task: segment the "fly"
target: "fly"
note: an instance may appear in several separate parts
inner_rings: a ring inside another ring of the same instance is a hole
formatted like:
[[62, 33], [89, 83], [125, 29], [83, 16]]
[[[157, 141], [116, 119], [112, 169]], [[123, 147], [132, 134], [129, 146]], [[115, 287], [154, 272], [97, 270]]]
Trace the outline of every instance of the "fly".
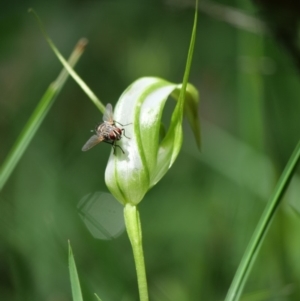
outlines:
[[117, 122], [113, 119], [113, 111], [112, 104], [108, 103], [105, 110], [103, 117], [103, 123], [102, 123], [95, 128], [95, 134], [89, 138], [89, 139], [82, 148], [82, 151], [86, 151], [90, 149], [96, 145], [101, 142], [104, 142], [112, 145], [115, 154], [116, 147], [119, 147], [123, 153], [124, 154], [123, 150], [120, 146], [116, 144], [117, 141], [121, 139], [123, 135], [127, 138], [129, 139], [130, 138], [125, 135], [125, 130], [124, 128], [120, 128], [116, 126], [116, 123], [120, 124], [121, 126], [125, 126], [129, 124], [123, 125]]

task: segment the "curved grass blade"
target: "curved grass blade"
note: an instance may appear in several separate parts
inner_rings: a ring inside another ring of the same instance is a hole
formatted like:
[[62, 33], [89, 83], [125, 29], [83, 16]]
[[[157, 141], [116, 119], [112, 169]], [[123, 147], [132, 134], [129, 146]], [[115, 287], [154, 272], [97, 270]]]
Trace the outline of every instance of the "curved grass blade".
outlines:
[[[45, 93], [33, 112], [16, 141], [6, 158], [0, 169], [0, 190], [2, 189], [15, 167], [28, 146], [39, 127], [50, 109], [56, 97], [65, 83], [68, 77], [68, 72], [64, 69], [63, 69], [56, 80], [49, 86]], [[77, 44], [69, 59], [69, 64], [74, 67], [81, 56], [87, 43], [87, 39], [81, 39]]]
[[65, 68], [69, 73], [70, 75], [77, 83], [87, 95], [90, 99], [101, 112], [104, 113], [105, 109], [105, 107], [102, 103], [92, 91], [86, 84], [73, 69], [67, 61], [66, 61], [47, 34], [41, 21], [41, 20], [37, 14], [33, 9], [29, 9], [29, 12], [33, 13], [39, 24], [41, 30], [45, 38], [51, 49], [52, 49], [56, 56]]
[[71, 285], [73, 301], [83, 301], [81, 289], [78, 275], [74, 258], [72, 251], [72, 249], [69, 240], [68, 245], [69, 243], [69, 268]]
[[274, 217], [283, 195], [286, 190], [299, 161], [300, 157], [300, 141], [299, 141], [286, 166], [281, 176], [275, 189], [274, 193], [268, 202], [266, 207], [257, 226], [246, 250], [240, 263], [226, 297], [225, 301], [237, 301], [240, 297], [243, 289], [252, 267], [261, 245], [264, 239], [272, 221]]

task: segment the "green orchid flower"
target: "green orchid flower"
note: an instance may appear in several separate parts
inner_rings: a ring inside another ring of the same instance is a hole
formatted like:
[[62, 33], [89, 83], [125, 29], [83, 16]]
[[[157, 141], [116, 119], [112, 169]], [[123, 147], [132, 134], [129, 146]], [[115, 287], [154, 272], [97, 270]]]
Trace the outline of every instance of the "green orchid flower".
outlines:
[[[105, 173], [105, 181], [110, 191], [118, 201], [124, 205], [126, 204], [137, 205], [143, 198], [147, 191], [155, 185], [166, 173], [173, 164], [178, 155], [183, 141], [182, 124], [183, 111], [191, 112], [189, 120], [197, 141], [199, 148], [200, 144], [198, 110], [198, 103], [199, 99], [197, 90], [192, 85], [188, 84], [185, 95], [188, 101], [180, 100], [180, 93], [182, 85], [175, 84], [159, 78], [153, 77], [145, 77], [139, 79], [130, 85], [121, 96], [117, 103], [114, 113], [114, 119], [117, 123], [128, 125], [123, 127], [126, 134], [117, 144], [124, 150], [124, 154], [120, 151], [112, 152], [109, 159]], [[160, 137], [161, 122], [164, 106], [170, 95], [177, 100], [177, 104], [172, 115], [170, 127], [164, 137]]]

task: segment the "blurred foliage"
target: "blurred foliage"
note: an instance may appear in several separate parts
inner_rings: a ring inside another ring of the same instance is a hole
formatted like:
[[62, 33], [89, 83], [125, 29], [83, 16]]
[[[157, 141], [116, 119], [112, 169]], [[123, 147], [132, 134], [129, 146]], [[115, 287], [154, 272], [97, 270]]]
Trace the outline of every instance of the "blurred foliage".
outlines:
[[[299, 138], [300, 80], [291, 56], [265, 31], [253, 33], [234, 25], [202, 8], [199, 17], [197, 40], [190, 80], [201, 91], [201, 117], [209, 122], [202, 132], [202, 152], [198, 153], [191, 131], [186, 127], [183, 152], [174, 166], [163, 180], [149, 192], [140, 207], [142, 220], [145, 256], [149, 282], [150, 299], [154, 301], [220, 300], [224, 297], [249, 239], [277, 179]], [[94, 291], [104, 300], [137, 300], [137, 284], [130, 244], [125, 233], [112, 241], [95, 240], [81, 221], [77, 211], [77, 204], [82, 197], [91, 192], [107, 190], [104, 183], [104, 172], [110, 149], [107, 145], [101, 145], [87, 153], [82, 153], [81, 148], [94, 125], [103, 118], [76, 84], [69, 80], [7, 184], [0, 193], [0, 300], [38, 300], [57, 301], [72, 300], [67, 265], [67, 239], [71, 241], [85, 301], [95, 300]], [[159, 76], [174, 82], [181, 82], [193, 19], [193, 7], [185, 1], [181, 5], [174, 1], [78, 1], [54, 1], [8, 2], [1, 7], [0, 18], [0, 126], [1, 134], [0, 162], [2, 162], [33, 109], [48, 86], [62, 68], [43, 38], [33, 17], [26, 12], [30, 4], [39, 13], [51, 37], [66, 58], [80, 37], [85, 36], [90, 42], [76, 69], [93, 91], [105, 102], [114, 103], [129, 84], [141, 76]], [[245, 289], [244, 300], [300, 300], [299, 208], [290, 205], [289, 197], [299, 200], [299, 191], [296, 187], [295, 194], [288, 196], [269, 232]], [[248, 15], [259, 17], [257, 8], [247, 1], [222, 0], [219, 4], [224, 8], [242, 10]], [[255, 178], [265, 189], [258, 186], [248, 185]], [[216, 136], [215, 125], [220, 130]]]

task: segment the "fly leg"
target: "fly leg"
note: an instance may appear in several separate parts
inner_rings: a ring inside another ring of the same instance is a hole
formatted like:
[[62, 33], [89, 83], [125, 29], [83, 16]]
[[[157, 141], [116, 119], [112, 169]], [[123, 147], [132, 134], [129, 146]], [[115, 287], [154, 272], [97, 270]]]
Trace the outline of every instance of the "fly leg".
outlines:
[[125, 130], [126, 129], [122, 128], [123, 136], [127, 138], [128, 139], [129, 139], [131, 138], [125, 135]]
[[122, 147], [114, 143], [113, 146], [114, 150], [114, 154], [115, 156], [116, 148], [117, 147], [119, 147], [123, 154], [125, 154], [124, 150], [121, 148]]
[[102, 141], [108, 144], [112, 145], [113, 149], [113, 152], [115, 156], [116, 154], [116, 147], [119, 147], [124, 155], [125, 153], [121, 147], [122, 146], [117, 145], [115, 141], [111, 142], [107, 141]]
[[132, 124], [133, 123], [129, 123], [124, 125], [114, 120], [114, 123], [116, 123], [122, 126], [127, 126]]

